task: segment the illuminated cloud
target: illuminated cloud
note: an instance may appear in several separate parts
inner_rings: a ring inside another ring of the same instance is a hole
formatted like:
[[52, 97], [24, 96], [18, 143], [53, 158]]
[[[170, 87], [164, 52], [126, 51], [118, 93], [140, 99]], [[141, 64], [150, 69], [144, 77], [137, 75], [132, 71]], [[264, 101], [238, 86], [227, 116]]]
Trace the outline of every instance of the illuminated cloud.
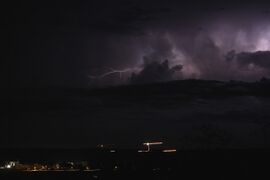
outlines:
[[[266, 75], [261, 63], [249, 68], [240, 65], [235, 61], [228, 61], [223, 57], [233, 49], [236, 53], [245, 52], [270, 51], [270, 28], [269, 15], [267, 11], [268, 5], [260, 4], [230, 2], [216, 3], [205, 1], [203, 3], [192, 0], [185, 3], [178, 1], [167, 2], [158, 0], [151, 1], [114, 1], [106, 3], [97, 1], [90, 2], [63, 3], [59, 2], [38, 7], [29, 1], [21, 6], [13, 6], [20, 16], [16, 18], [13, 38], [12, 55], [12, 71], [10, 75], [14, 86], [31, 86], [35, 87], [60, 86], [76, 87], [95, 86], [92, 76], [96, 77], [109, 72], [108, 68], [120, 71], [128, 69], [142, 69], [144, 61], [160, 63], [167, 58], [171, 67], [180, 63], [183, 67], [177, 79], [198, 78], [224, 80], [236, 79], [252, 81]], [[132, 72], [127, 73], [123, 73], [124, 78], [119, 78], [119, 73], [114, 73], [101, 79], [99, 85], [127, 83], [124, 79], [128, 79]], [[5, 67], [4, 74], [8, 73]]]

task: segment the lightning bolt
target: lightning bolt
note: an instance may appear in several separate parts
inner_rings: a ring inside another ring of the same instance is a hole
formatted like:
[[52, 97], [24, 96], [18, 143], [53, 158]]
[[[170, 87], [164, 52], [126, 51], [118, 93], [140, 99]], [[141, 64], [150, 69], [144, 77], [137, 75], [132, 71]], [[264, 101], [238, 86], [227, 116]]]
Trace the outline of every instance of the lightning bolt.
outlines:
[[115, 74], [119, 74], [119, 78], [122, 79], [123, 73], [131, 72], [135, 72], [141, 69], [142, 68], [128, 68], [120, 70], [119, 70], [112, 68], [107, 68], [109, 71], [105, 73], [98, 76], [92, 75], [88, 75], [89, 78], [94, 79], [102, 79], [108, 76]]

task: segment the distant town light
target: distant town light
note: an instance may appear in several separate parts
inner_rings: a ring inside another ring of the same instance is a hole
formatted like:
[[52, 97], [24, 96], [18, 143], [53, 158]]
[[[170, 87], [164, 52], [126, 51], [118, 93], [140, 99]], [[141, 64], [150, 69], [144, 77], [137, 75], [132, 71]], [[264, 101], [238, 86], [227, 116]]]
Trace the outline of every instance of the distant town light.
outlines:
[[160, 145], [164, 143], [162, 142], [146, 142], [144, 143], [142, 144], [144, 145], [148, 145], [146, 146], [153, 145]]
[[6, 170], [7, 169], [12, 169], [10, 168], [17, 166], [15, 165], [19, 163], [20, 162], [11, 161], [9, 162], [5, 165]]
[[174, 149], [169, 149], [167, 150], [163, 150], [163, 152], [168, 153], [176, 152], [178, 150]]
[[151, 149], [150, 148], [151, 145], [160, 145], [164, 143], [162, 142], [146, 142], [142, 144], [147, 146], [147, 150], [149, 153]]

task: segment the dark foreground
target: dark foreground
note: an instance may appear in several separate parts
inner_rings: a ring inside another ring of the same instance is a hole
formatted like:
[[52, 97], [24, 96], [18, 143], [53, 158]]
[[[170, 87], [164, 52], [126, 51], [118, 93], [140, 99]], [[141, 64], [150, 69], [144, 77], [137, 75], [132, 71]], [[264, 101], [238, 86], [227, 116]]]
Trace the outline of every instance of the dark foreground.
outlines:
[[245, 82], [228, 82], [193, 80], [171, 82], [143, 85], [126, 86], [97, 89], [42, 88], [38, 89], [10, 89], [5, 93], [0, 94], [3, 113], [0, 113], [0, 132], [4, 135], [0, 137], [1, 142], [0, 147], [89, 147], [94, 147], [98, 144], [113, 144], [121, 148], [135, 148], [144, 141], [162, 141], [167, 142], [180, 149], [185, 148], [246, 148], [270, 148], [270, 82], [265, 81], [249, 83]]
[[[67, 180], [72, 179], [141, 179], [179, 179], [183, 178], [187, 179], [192, 178], [204, 178], [217, 179], [240, 178], [242, 179], [250, 177], [259, 178], [270, 176], [269, 170], [270, 154], [270, 150], [225, 150], [191, 151], [182, 151], [175, 153], [137, 153], [133, 152], [105, 153], [105, 152], [88, 155], [88, 161], [102, 170], [95, 172], [85, 172], [81, 171], [75, 172], [23, 172], [2, 170], [0, 174], [0, 179], [63, 179]], [[40, 158], [38, 162], [43, 162]], [[31, 160], [36, 162], [38, 160]], [[59, 158], [58, 161], [62, 161]]]
[[[102, 169], [97, 172], [35, 172], [1, 171], [0, 180], [13, 179], [149, 179], [189, 179], [193, 178], [224, 179], [241, 179], [248, 178], [261, 179], [270, 176], [269, 168], [270, 160], [270, 92], [270, 83], [265, 81], [252, 83], [238, 82], [223, 82], [188, 80], [184, 81], [156, 84], [118, 87], [92, 90], [78, 89], [17, 89], [11, 90], [3, 97], [1, 103], [6, 107], [1, 115], [0, 130], [3, 136], [0, 136], [1, 148], [24, 147], [96, 147], [97, 144], [106, 143], [115, 145], [116, 153], [100, 152], [87, 149], [66, 150], [62, 149], [12, 149], [0, 150], [0, 158], [1, 162], [13, 160], [24, 162], [36, 163], [70, 161], [87, 161], [95, 168]], [[166, 141], [164, 148], [176, 148], [178, 153], [139, 153], [135, 151], [119, 151], [119, 148], [127, 148], [136, 149], [144, 141]], [[198, 149], [193, 151], [189, 149]]]

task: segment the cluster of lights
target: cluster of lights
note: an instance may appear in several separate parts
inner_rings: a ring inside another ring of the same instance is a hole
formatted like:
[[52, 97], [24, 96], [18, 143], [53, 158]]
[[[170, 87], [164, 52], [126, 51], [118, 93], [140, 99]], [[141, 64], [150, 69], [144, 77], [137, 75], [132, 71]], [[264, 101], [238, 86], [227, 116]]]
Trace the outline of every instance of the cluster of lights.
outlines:
[[[52, 165], [36, 164], [38, 163], [30, 164], [21, 164], [17, 161], [9, 161], [11, 162], [7, 162], [4, 166], [0, 167], [0, 169], [14, 170], [27, 171], [76, 171], [99, 171], [102, 169], [95, 169], [91, 168], [88, 166], [88, 162], [78, 162], [76, 163], [71, 161], [63, 163], [66, 165], [62, 166], [62, 165], [58, 163]], [[148, 148], [145, 150], [138, 150], [139, 153], [144, 152], [152, 152], [151, 146], [163, 145], [163, 142], [158, 141], [156, 142], [145, 142], [142, 144]], [[162, 152], [167, 153], [172, 153], [176, 152], [176, 149], [163, 149]], [[97, 146], [102, 149], [111, 147], [111, 145], [107, 145], [101, 144]], [[108, 152], [113, 153], [117, 151], [111, 148]], [[114, 170], [118, 170], [118, 165], [114, 166]]]
[[12, 161], [8, 162], [2, 167], [0, 169], [7, 170], [25, 171], [30, 172], [49, 171], [92, 171], [100, 171], [100, 169], [95, 168], [91, 168], [87, 165], [89, 164], [84, 162], [79, 162], [75, 164], [74, 162], [70, 162], [64, 163], [69, 166], [68, 167], [66, 166], [60, 165], [62, 164], [57, 163], [50, 165], [40, 164], [38, 163], [24, 164], [17, 161]]
[[19, 162], [15, 161], [11, 161], [7, 163], [6, 163], [4, 167], [4, 168], [9, 169], [10, 169], [16, 166]]

